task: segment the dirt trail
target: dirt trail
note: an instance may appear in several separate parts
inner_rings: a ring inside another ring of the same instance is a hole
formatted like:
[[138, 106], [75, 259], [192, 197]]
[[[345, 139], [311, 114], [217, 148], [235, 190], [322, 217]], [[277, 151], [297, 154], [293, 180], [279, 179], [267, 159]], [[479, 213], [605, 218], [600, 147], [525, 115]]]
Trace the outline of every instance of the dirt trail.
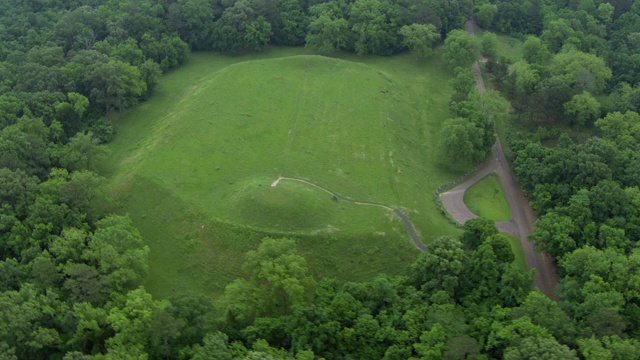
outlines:
[[280, 181], [285, 180], [300, 182], [317, 188], [331, 195], [334, 199], [342, 201], [349, 202], [359, 205], [372, 206], [380, 207], [385, 209], [391, 211], [401, 219], [408, 231], [416, 247], [423, 252], [427, 250], [420, 240], [413, 225], [407, 217], [399, 210], [390, 206], [383, 204], [373, 202], [359, 201], [343, 197], [321, 186], [307, 180], [296, 178], [279, 176], [271, 185], [271, 187], [276, 187]]
[[[533, 285], [550, 298], [557, 299], [554, 289], [559, 282], [559, 277], [554, 263], [546, 254], [534, 252], [533, 243], [527, 239], [533, 230], [533, 225], [536, 220], [535, 215], [521, 189], [510, 170], [499, 139], [498, 139], [492, 148], [491, 160], [484, 169], [466, 182], [447, 192], [441, 194], [442, 203], [453, 218], [462, 223], [477, 216], [470, 211], [464, 203], [463, 198], [465, 190], [491, 172], [497, 173], [505, 190], [505, 194], [512, 212], [512, 219], [504, 222], [497, 222], [496, 225], [500, 231], [518, 236], [523, 246], [527, 267], [536, 269], [536, 274]], [[477, 61], [472, 68], [478, 74], [477, 87], [481, 92], [485, 90], [479, 63]], [[467, 32], [473, 35], [475, 23], [472, 18], [464, 25]]]

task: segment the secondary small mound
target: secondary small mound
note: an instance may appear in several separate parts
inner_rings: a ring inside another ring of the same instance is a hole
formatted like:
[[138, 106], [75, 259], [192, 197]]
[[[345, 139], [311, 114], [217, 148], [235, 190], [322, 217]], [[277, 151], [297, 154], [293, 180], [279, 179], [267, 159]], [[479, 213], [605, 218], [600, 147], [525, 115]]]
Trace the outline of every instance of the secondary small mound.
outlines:
[[282, 181], [275, 187], [270, 186], [267, 181], [250, 181], [240, 185], [230, 204], [236, 214], [235, 220], [239, 223], [259, 228], [272, 229], [283, 231], [308, 230], [327, 226], [328, 222], [336, 211], [336, 205], [329, 194], [318, 189], [298, 183], [287, 181]]

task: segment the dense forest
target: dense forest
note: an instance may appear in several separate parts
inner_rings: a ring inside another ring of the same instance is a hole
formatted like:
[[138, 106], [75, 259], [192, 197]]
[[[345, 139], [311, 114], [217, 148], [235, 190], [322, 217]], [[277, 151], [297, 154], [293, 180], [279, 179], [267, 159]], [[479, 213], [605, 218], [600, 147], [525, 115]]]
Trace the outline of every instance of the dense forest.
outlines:
[[[447, 0], [330, 0], [197, 0], [23, 1], [0, 1], [0, 350], [0, 359], [485, 359], [494, 358], [517, 359], [640, 359], [640, 195], [640, 5], [630, 0]], [[313, 279], [293, 240], [266, 238], [257, 250], [246, 254], [245, 276], [229, 284], [221, 300], [182, 292], [161, 301], [133, 285], [147, 269], [148, 248], [128, 217], [113, 214], [105, 179], [97, 173], [96, 164], [116, 132], [108, 116], [151, 97], [161, 75], [187, 62], [190, 51], [258, 51], [268, 45], [307, 46], [321, 53], [348, 51], [363, 54], [390, 55], [409, 50], [419, 59], [434, 55], [434, 47], [442, 44], [441, 54], [454, 74], [451, 111], [456, 117], [445, 124], [444, 137], [465, 134], [470, 144], [449, 147], [449, 155], [474, 162], [485, 157], [492, 141], [494, 115], [509, 107], [497, 93], [483, 99], [472, 89], [476, 78], [467, 70], [482, 51], [494, 85], [510, 103], [518, 122], [541, 125], [539, 132], [511, 134], [514, 168], [539, 217], [533, 237], [539, 249], [556, 259], [561, 277], [558, 303], [531, 289], [533, 274], [516, 269], [508, 240], [486, 219], [469, 221], [461, 238], [445, 237], [434, 241], [402, 277], [380, 277], [365, 283], [343, 283], [333, 279]], [[523, 59], [513, 64], [496, 52], [496, 37], [486, 33], [480, 42], [461, 29], [471, 15], [485, 29], [523, 39]], [[578, 143], [552, 125], [576, 129], [592, 127], [597, 135]]]

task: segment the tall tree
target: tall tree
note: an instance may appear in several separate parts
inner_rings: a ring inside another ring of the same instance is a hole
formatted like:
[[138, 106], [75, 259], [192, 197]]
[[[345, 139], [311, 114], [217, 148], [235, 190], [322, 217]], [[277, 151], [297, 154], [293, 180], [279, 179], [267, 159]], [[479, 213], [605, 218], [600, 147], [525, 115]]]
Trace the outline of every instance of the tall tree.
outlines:
[[139, 69], [133, 66], [118, 60], [111, 60], [107, 63], [98, 63], [87, 68], [87, 80], [92, 85], [91, 94], [91, 98], [97, 104], [104, 105], [106, 114], [113, 108], [121, 110], [137, 103], [139, 98], [147, 91], [146, 84], [143, 80]]
[[588, 92], [584, 91], [583, 93], [575, 95], [570, 101], [564, 104], [565, 114], [570, 118], [568, 123], [581, 126], [598, 118], [600, 114], [600, 103]]
[[576, 249], [576, 242], [570, 235], [576, 232], [571, 218], [564, 216], [559, 216], [552, 212], [550, 212], [541, 217], [536, 223], [536, 228], [530, 237], [536, 241], [536, 248], [557, 259], [561, 258], [563, 255]]
[[278, 239], [264, 238], [257, 251], [248, 252], [242, 269], [249, 275], [249, 281], [239, 279], [226, 287], [224, 297], [221, 301], [221, 305], [229, 315], [244, 321], [251, 320], [257, 316], [272, 315], [284, 315], [289, 314], [294, 306], [308, 301], [313, 292], [313, 287], [315, 282], [309, 273], [305, 259], [297, 253], [294, 240], [283, 238]]
[[495, 139], [493, 137], [493, 127], [486, 128], [472, 119], [458, 118], [454, 118], [446, 120], [439, 134], [440, 141], [439, 145], [445, 159], [449, 159], [451, 167], [463, 167], [475, 162], [480, 161], [487, 156]]
[[131, 225], [131, 220], [126, 217], [112, 215], [97, 222], [97, 229], [88, 241], [87, 246], [82, 255], [83, 259], [95, 266], [99, 272], [114, 289], [120, 290], [128, 283], [137, 279], [148, 270], [147, 259], [150, 247], [145, 246], [139, 232]]
[[497, 56], [498, 46], [499, 42], [496, 34], [489, 32], [485, 32], [480, 38], [479, 42], [480, 48], [482, 55], [488, 58], [494, 58]]
[[421, 58], [425, 58], [431, 55], [434, 44], [439, 40], [440, 36], [433, 24], [418, 24], [414, 23], [414, 24], [404, 26], [399, 30], [403, 38], [403, 44], [413, 52], [416, 57], [416, 61]]
[[442, 56], [451, 71], [458, 67], [467, 68], [471, 66], [479, 57], [479, 45], [476, 37], [471, 36], [463, 30], [453, 30], [448, 33], [444, 43], [444, 50]]
[[112, 357], [117, 358], [137, 358], [141, 359], [146, 358], [149, 351], [150, 336], [149, 332], [155, 316], [164, 310], [168, 305], [168, 301], [161, 301], [153, 300], [152, 296], [146, 292], [144, 288], [140, 288], [130, 291], [124, 295], [118, 295], [112, 303], [106, 320], [116, 333], [106, 341], [108, 354]]
[[551, 54], [546, 45], [542, 40], [537, 37], [533, 36], [528, 36], [524, 42], [522, 46], [523, 54], [523, 59], [530, 64], [538, 64], [543, 65], [548, 63], [551, 58]]
[[471, 250], [475, 250], [488, 238], [498, 233], [495, 223], [485, 218], [479, 217], [480, 218], [471, 219], [466, 222], [463, 227], [464, 231], [460, 238], [460, 240], [466, 249]]
[[475, 88], [478, 76], [477, 73], [470, 68], [459, 68], [454, 69], [455, 77], [449, 81], [449, 85], [453, 88], [456, 93], [451, 97], [455, 100], [462, 99], [466, 99], [469, 93]]
[[635, 148], [640, 140], [640, 116], [637, 112], [629, 111], [623, 114], [619, 112], [608, 113], [604, 118], [598, 119], [594, 124], [602, 131], [604, 138], [612, 141], [620, 148]]
[[340, 9], [334, 3], [326, 3], [312, 6], [309, 10], [312, 16], [309, 26], [309, 30], [306, 37], [306, 45], [322, 53], [329, 53], [346, 48], [349, 44], [351, 35], [348, 22], [344, 17]]
[[355, 41], [354, 45], [356, 53], [361, 54], [380, 54], [387, 43], [388, 29], [386, 22], [386, 17], [381, 8], [381, 4], [379, 0], [356, 0], [351, 6], [349, 13], [349, 23], [354, 35]]
[[587, 91], [594, 94], [599, 94], [604, 90], [607, 82], [612, 76], [612, 72], [603, 59], [595, 55], [586, 53], [576, 50], [570, 50], [561, 52], [553, 57], [548, 69], [552, 76], [560, 77], [571, 86], [581, 91]]
[[428, 247], [427, 251], [420, 256], [416, 262], [412, 265], [410, 273], [410, 281], [413, 286], [426, 292], [442, 290], [454, 298], [460, 285], [460, 280], [467, 260], [467, 256], [463, 250], [461, 244], [457, 239], [450, 237], [443, 237], [438, 239]]

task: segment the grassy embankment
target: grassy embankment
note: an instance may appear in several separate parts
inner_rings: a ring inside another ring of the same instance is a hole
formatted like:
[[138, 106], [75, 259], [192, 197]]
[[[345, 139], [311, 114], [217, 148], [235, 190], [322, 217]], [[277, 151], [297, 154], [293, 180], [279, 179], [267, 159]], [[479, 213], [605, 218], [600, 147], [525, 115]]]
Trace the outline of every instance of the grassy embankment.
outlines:
[[515, 235], [504, 233], [510, 240], [511, 247], [515, 257], [514, 262], [516, 266], [524, 271], [528, 271], [528, 268], [526, 262], [523, 248], [521, 243], [519, 239]]
[[156, 296], [166, 296], [172, 291], [190, 290], [219, 295], [227, 283], [241, 274], [240, 268], [245, 253], [255, 248], [264, 236], [286, 236], [298, 239], [299, 247], [316, 276], [333, 276], [346, 280], [367, 280], [379, 273], [399, 274], [418, 254], [403, 224], [394, 214], [382, 208], [333, 200], [327, 193], [306, 184], [284, 180], [274, 187], [270, 184], [279, 176], [304, 178], [348, 198], [399, 207], [414, 224], [425, 244], [444, 234], [459, 233], [439, 213], [430, 197], [434, 188], [460, 175], [448, 171], [436, 154], [437, 134], [442, 122], [449, 116], [447, 107], [450, 91], [445, 85], [449, 77], [438, 57], [426, 62], [416, 62], [410, 54], [393, 57], [363, 57], [345, 54], [340, 59], [305, 55], [306, 49], [271, 49], [259, 54], [234, 56], [211, 53], [194, 53], [189, 63], [164, 77], [150, 100], [113, 118], [119, 132], [111, 145], [111, 162], [105, 165], [121, 213], [129, 213], [151, 248], [149, 273], [142, 283]]

